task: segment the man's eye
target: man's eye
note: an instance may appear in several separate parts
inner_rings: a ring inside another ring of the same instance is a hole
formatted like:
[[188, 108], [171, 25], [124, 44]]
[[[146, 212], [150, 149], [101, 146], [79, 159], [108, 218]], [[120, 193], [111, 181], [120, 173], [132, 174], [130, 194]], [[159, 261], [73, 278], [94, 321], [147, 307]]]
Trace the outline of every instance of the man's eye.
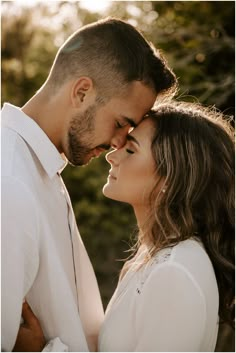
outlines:
[[123, 127], [122, 124], [117, 121], [116, 124], [117, 129], [118, 128], [122, 128]]
[[130, 154], [133, 154], [135, 152], [129, 149], [126, 149], [126, 152]]
[[120, 122], [116, 121], [116, 127], [118, 128], [122, 128], [126, 126], [127, 124], [128, 123], [121, 124]]

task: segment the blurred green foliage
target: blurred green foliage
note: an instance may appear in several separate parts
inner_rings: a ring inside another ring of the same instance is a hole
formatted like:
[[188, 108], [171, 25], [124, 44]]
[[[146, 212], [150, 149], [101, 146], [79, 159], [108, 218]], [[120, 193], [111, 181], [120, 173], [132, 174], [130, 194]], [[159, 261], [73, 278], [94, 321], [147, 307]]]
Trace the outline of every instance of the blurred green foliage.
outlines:
[[[81, 7], [78, 1], [67, 1], [33, 2], [28, 7], [15, 1], [2, 1], [2, 20], [1, 24], [2, 42], [2, 64], [1, 68], [2, 80], [2, 104], [7, 101], [21, 107], [39, 88], [45, 80], [58, 48], [73, 31], [86, 24], [109, 15], [126, 19], [139, 28], [148, 40], [161, 49], [178, 77], [180, 87], [177, 98], [189, 101], [199, 101], [204, 104], [213, 105], [230, 115], [234, 115], [235, 92], [234, 87], [234, 75], [235, 59], [234, 55], [235, 1], [113, 1], [108, 8], [101, 13], [91, 12]], [[76, 168], [68, 166], [62, 174], [71, 197], [79, 229], [95, 269], [105, 308], [115, 288], [123, 261], [129, 254], [128, 250], [135, 240], [135, 219], [130, 206], [107, 199], [102, 195], [102, 188], [105, 183], [109, 167], [103, 156], [84, 167]], [[221, 327], [217, 349], [219, 351], [234, 351], [234, 335], [228, 328]]]

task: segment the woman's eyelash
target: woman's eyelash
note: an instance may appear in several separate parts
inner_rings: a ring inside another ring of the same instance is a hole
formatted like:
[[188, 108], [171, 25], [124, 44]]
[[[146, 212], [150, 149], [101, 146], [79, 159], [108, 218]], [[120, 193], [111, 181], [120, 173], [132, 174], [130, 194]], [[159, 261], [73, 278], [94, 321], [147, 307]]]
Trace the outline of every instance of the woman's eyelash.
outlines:
[[130, 154], [133, 154], [135, 152], [129, 149], [126, 149], [126, 152]]

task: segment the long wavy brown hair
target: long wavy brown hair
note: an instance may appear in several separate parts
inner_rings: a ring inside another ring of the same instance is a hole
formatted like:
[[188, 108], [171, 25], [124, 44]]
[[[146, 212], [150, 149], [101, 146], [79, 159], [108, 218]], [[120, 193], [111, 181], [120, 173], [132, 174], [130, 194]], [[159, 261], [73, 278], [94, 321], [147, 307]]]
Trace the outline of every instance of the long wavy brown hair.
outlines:
[[[198, 104], [173, 101], [160, 105], [152, 111], [149, 117], [152, 121], [155, 128], [152, 143], [152, 151], [156, 166], [157, 182], [150, 196], [150, 213], [144, 226], [139, 232], [136, 254], [124, 266], [121, 273], [121, 278], [134, 261], [142, 248], [149, 249], [146, 259], [150, 259], [157, 251], [165, 247], [173, 246], [182, 241], [194, 236], [201, 240], [210, 258], [214, 268], [218, 284], [220, 302], [219, 315], [222, 321], [234, 324], [234, 282], [235, 240], [234, 217], [235, 213], [234, 204], [234, 136], [232, 124], [229, 119], [214, 108], [207, 108]], [[165, 192], [160, 192], [160, 186]]]

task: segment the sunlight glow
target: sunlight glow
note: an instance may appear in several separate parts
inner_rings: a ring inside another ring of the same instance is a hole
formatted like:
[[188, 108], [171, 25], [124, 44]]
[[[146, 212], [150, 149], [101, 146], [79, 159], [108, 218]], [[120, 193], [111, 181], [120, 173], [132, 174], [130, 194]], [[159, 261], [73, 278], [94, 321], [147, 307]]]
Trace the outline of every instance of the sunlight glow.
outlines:
[[83, 0], [79, 2], [79, 4], [81, 7], [86, 9], [91, 12], [102, 12], [107, 9], [112, 2], [112, 1], [101, 0], [97, 1], [91, 0]]
[[[95, 0], [83, 0], [81, 1], [77, 1], [77, 2], [81, 8], [83, 8], [89, 11], [90, 12], [96, 12], [101, 13], [107, 9], [111, 4], [114, 1], [102, 0], [97, 1]], [[41, 4], [45, 3], [49, 7], [54, 5], [59, 1], [51, 0], [16, 0], [12, 1], [7, 1], [3, 2], [1, 6], [4, 12], [5, 8], [10, 8], [6, 6], [4, 6], [4, 3], [13, 3], [11, 4], [16, 6], [12, 6], [12, 12], [17, 11], [21, 6], [32, 7], [36, 6], [37, 4]], [[68, 1], [64, 3], [66, 4], [67, 2], [69, 3], [74, 1]]]

